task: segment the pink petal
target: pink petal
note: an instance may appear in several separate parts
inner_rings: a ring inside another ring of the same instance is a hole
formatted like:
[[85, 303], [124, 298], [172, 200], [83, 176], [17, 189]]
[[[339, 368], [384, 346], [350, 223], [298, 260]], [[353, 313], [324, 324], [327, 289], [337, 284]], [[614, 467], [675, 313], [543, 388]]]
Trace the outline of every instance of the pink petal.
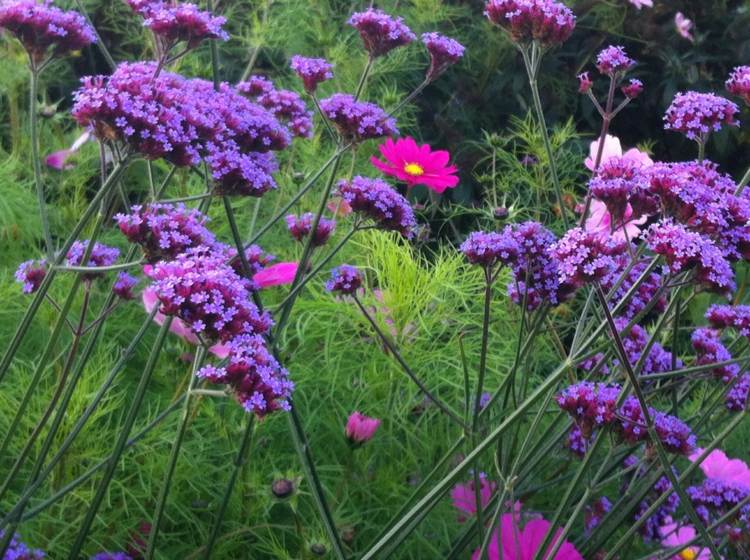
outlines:
[[61, 171], [68, 169], [72, 169], [73, 165], [66, 165], [67, 160], [74, 152], [68, 149], [57, 151], [50, 154], [45, 158], [45, 164], [49, 167]]
[[[170, 332], [182, 338], [187, 342], [194, 345], [199, 344], [199, 340], [189, 327], [179, 318], [174, 317], [170, 325]], [[156, 292], [153, 288], [146, 288], [142, 294], [142, 299], [144, 307], [147, 313], [151, 313], [153, 309], [158, 303], [158, 299]], [[161, 312], [157, 312], [154, 317], [154, 321], [162, 326], [166, 318]]]
[[294, 262], [281, 262], [263, 269], [254, 275], [253, 279], [260, 288], [264, 288], [292, 283], [296, 275], [298, 267], [298, 263]]

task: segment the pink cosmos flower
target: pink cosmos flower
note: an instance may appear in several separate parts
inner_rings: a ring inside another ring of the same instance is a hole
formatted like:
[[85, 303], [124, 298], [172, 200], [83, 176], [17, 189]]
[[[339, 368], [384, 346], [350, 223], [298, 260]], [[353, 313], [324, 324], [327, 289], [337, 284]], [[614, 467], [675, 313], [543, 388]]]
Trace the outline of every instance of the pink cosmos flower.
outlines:
[[264, 268], [252, 276], [253, 280], [260, 288], [264, 288], [292, 283], [297, 272], [298, 262], [282, 262]]
[[[605, 135], [604, 144], [600, 165], [604, 164], [606, 161], [613, 157], [620, 157], [640, 163], [642, 167], [647, 167], [653, 165], [653, 162], [647, 153], [641, 151], [636, 148], [632, 148], [623, 153], [623, 150], [619, 138], [615, 136], [607, 134]], [[599, 145], [598, 139], [591, 142], [589, 151], [591, 155], [584, 161], [585, 165], [589, 170], [593, 171]]]
[[[683, 545], [693, 540], [696, 536], [696, 531], [692, 525], [685, 525], [679, 526], [670, 519], [672, 518], [667, 518], [668, 523], [659, 528], [659, 533], [662, 538], [660, 543], [663, 547], [668, 549]], [[712, 556], [710, 550], [705, 548], [700, 548], [693, 546], [689, 546], [679, 552], [670, 558], [673, 560], [710, 560]]]
[[[589, 215], [585, 223], [585, 231], [594, 233], [603, 238], [611, 238], [616, 241], [626, 241], [626, 236], [621, 223], [616, 224], [613, 230], [612, 217], [605, 204], [597, 199], [592, 199], [590, 204]], [[627, 239], [631, 241], [638, 237], [641, 232], [640, 226], [646, 222], [647, 216], [644, 215], [637, 219], [633, 219], [633, 208], [628, 202], [623, 219], [627, 235]]]
[[[171, 322], [169, 330], [190, 344], [194, 345], [198, 345], [200, 341], [187, 324], [175, 316]], [[143, 290], [142, 297], [143, 304], [147, 313], [151, 313], [155, 305], [158, 305], [158, 298], [155, 291], [151, 286]], [[222, 344], [215, 344], [209, 348], [209, 351], [220, 359], [226, 358], [229, 353], [229, 349], [228, 345]], [[159, 325], [163, 324], [166, 317], [161, 312], [157, 312], [153, 320]]]
[[75, 166], [66, 164], [67, 159], [80, 149], [91, 137], [91, 133], [87, 131], [77, 138], [69, 148], [51, 153], [45, 159], [45, 164], [49, 167], [61, 171], [71, 169]]
[[[473, 479], [465, 484], [458, 484], [452, 489], [450, 494], [453, 505], [459, 512], [458, 522], [463, 522], [476, 513], [476, 498], [474, 481]], [[489, 502], [496, 489], [497, 485], [495, 482], [489, 481], [485, 473], [479, 473], [480, 487], [480, 496], [481, 504], [483, 511]]]
[[678, 33], [684, 38], [690, 41], [690, 42], [694, 42], [694, 38], [690, 30], [693, 28], [693, 22], [689, 19], [684, 16], [680, 11], [675, 14], [675, 26]]
[[[549, 522], [540, 518], [530, 520], [521, 529], [519, 514], [502, 514], [499, 528], [494, 531], [487, 551], [489, 560], [499, 560], [502, 549], [502, 560], [533, 560], [544, 539], [546, 533], [550, 526]], [[558, 530], [552, 540], [543, 557], [547, 560], [584, 560], [582, 556], [571, 543], [565, 540], [552, 559], [548, 557], [549, 551], [558, 540], [562, 530]], [[480, 560], [480, 549], [476, 549], [472, 556], [472, 560]]]
[[649, 7], [653, 7], [653, 0], [628, 0], [631, 4], [639, 10], [644, 6]]
[[450, 157], [449, 152], [442, 150], [432, 151], [429, 145], [418, 145], [412, 137], [405, 137], [394, 141], [389, 138], [378, 148], [386, 161], [379, 160], [375, 155], [371, 159], [371, 163], [385, 174], [393, 176], [406, 183], [411, 187], [418, 184], [424, 185], [437, 193], [442, 193], [448, 188], [454, 188], [460, 180], [455, 174], [458, 169], [454, 166], [448, 165]]
[[353, 443], [357, 444], [361, 444], [370, 440], [374, 435], [381, 423], [380, 419], [368, 417], [355, 410], [349, 417], [346, 424], [345, 433], [346, 437]]
[[[700, 465], [701, 469], [707, 478], [712, 478], [745, 486], [750, 488], [750, 467], [743, 461], [739, 459], [730, 459], [721, 449], [716, 449], [709, 453]], [[698, 449], [688, 457], [693, 462], [697, 461], [704, 450]]]

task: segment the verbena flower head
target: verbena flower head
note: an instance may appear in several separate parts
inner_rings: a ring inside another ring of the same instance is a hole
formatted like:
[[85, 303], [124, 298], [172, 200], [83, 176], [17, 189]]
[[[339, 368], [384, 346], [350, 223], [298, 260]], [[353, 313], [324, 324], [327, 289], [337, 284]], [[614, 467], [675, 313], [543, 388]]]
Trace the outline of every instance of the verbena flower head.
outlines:
[[[643, 352], [648, 345], [651, 337], [643, 327], [637, 324], [633, 325], [626, 334], [625, 329], [630, 321], [624, 317], [619, 317], [614, 320], [620, 334], [629, 364], [634, 367], [641, 359]], [[645, 375], [657, 373], [663, 373], [673, 369], [672, 364], [674, 359], [674, 368], [680, 368], [684, 365], [681, 360], [673, 358], [672, 352], [667, 351], [659, 342], [654, 342], [651, 346], [648, 354], [643, 360], [641, 373]], [[614, 364], [619, 364], [619, 360], [615, 360]]]
[[275, 89], [273, 82], [264, 76], [256, 75], [252, 75], [245, 81], [241, 82], [236, 85], [236, 89], [244, 96], [252, 98], [256, 98], [261, 95], [269, 92]]
[[626, 53], [624, 47], [620, 46], [610, 45], [598, 53], [597, 57], [596, 66], [600, 73], [612, 77], [616, 77], [620, 76], [636, 65], [635, 60], [631, 59]]
[[135, 298], [133, 291], [133, 289], [138, 282], [138, 279], [125, 272], [120, 272], [118, 274], [112, 290], [118, 297], [124, 300], [131, 300]]
[[617, 268], [616, 256], [622, 254], [626, 247], [623, 243], [610, 239], [604, 239], [580, 228], [572, 228], [551, 249], [552, 257], [556, 260], [560, 282], [574, 286], [581, 286], [587, 283], [600, 280], [604, 278]]
[[258, 152], [243, 153], [237, 150], [231, 149], [230, 150], [209, 148], [209, 153], [206, 159], [210, 167], [211, 175], [215, 182], [215, 193], [221, 195], [234, 195], [259, 197], [278, 186], [273, 175], [278, 169], [278, 163], [275, 155], [271, 152], [262, 153]]
[[182, 3], [171, 0], [160, 0], [144, 2], [140, 0], [126, 0], [133, 10], [144, 18], [143, 25], [151, 30], [162, 44], [166, 51], [180, 41], [186, 42], [188, 48], [194, 48], [204, 40], [215, 39], [225, 41], [229, 40], [229, 34], [222, 28], [227, 19], [199, 9], [197, 5], [190, 3]]
[[516, 240], [499, 232], [488, 232], [479, 231], [470, 233], [466, 240], [461, 244], [460, 249], [471, 264], [477, 264], [486, 267], [493, 267], [496, 263], [507, 264], [520, 253], [520, 248]]
[[750, 306], [746, 305], [734, 305], [736, 306], [714, 304], [709, 307], [705, 315], [712, 326], [719, 329], [730, 328], [736, 329], [739, 334], [747, 338], [750, 337]]
[[343, 136], [352, 141], [360, 141], [399, 134], [395, 119], [387, 115], [383, 109], [372, 103], [355, 100], [351, 94], [338, 93], [320, 101], [320, 106], [323, 113], [336, 127]]
[[595, 429], [610, 424], [614, 422], [617, 409], [617, 400], [622, 388], [619, 385], [581, 381], [564, 389], [556, 398], [557, 402], [561, 409], [569, 413], [576, 423], [584, 438], [590, 438]]
[[449, 164], [450, 156], [449, 152], [442, 150], [433, 151], [428, 144], [418, 145], [412, 137], [406, 137], [395, 140], [389, 138], [379, 146], [380, 152], [386, 161], [381, 160], [374, 156], [370, 160], [373, 165], [384, 173], [393, 176], [411, 186], [421, 184], [439, 194], [458, 185], [459, 179], [456, 175], [457, 168]]
[[79, 50], [97, 41], [96, 35], [83, 16], [73, 11], [64, 11], [53, 5], [51, 0], [46, 0], [40, 3], [36, 0], [6, 0], [0, 4], [0, 27], [6, 30], [20, 41], [28, 53], [33, 65], [40, 65], [48, 56], [55, 57], [62, 56], [72, 51]]
[[213, 247], [216, 243], [214, 235], [205, 226], [208, 218], [197, 209], [189, 209], [183, 204], [152, 203], [145, 206], [138, 205], [131, 207], [131, 214], [117, 214], [114, 218], [123, 234], [133, 243], [140, 245], [148, 262], [153, 263], [163, 260], [171, 260], [190, 248], [201, 246]]
[[443, 73], [447, 68], [460, 61], [464, 54], [465, 48], [462, 44], [451, 38], [442, 35], [436, 32], [430, 32], [421, 34], [421, 40], [426, 47], [430, 55], [431, 63], [426, 75], [426, 81], [433, 81]]
[[383, 56], [395, 48], [411, 43], [417, 38], [400, 17], [393, 17], [380, 10], [370, 8], [363, 12], [356, 12], [348, 19], [348, 24], [355, 28], [359, 33], [365, 48], [371, 57]]
[[202, 339], [209, 342], [228, 342], [242, 334], [265, 334], [272, 325], [270, 315], [260, 312], [250, 299], [250, 281], [242, 278], [226, 263], [228, 254], [200, 247], [188, 250], [171, 261], [163, 261], [154, 266], [149, 275], [154, 281], [153, 286], [161, 305], [160, 311], [166, 315], [176, 316], [185, 322]]
[[347, 202], [354, 212], [360, 213], [373, 221], [380, 229], [396, 231], [406, 238], [411, 238], [417, 224], [412, 208], [406, 199], [383, 180], [356, 176], [350, 181], [342, 180], [338, 185], [338, 193], [343, 200]]
[[493, 23], [506, 30], [514, 41], [521, 43], [536, 41], [547, 47], [557, 46], [565, 41], [571, 34], [575, 26], [576, 19], [572, 11], [562, 3], [554, 0], [488, 0], [485, 5], [484, 15]]
[[595, 436], [594, 434], [588, 438], [583, 437], [582, 432], [579, 427], [574, 424], [569, 431], [567, 440], [564, 447], [568, 448], [570, 452], [580, 458], [584, 457], [590, 446]]
[[[477, 510], [476, 505], [477, 504], [474, 478], [463, 484], [458, 484], [452, 488], [450, 495], [453, 506], [459, 511], [458, 521], [463, 523], [470, 517], [474, 516]], [[484, 472], [478, 474], [479, 484], [480, 503], [483, 510], [484, 510], [497, 489], [497, 484], [489, 479]]]
[[578, 92], [583, 94], [589, 92], [592, 86], [593, 86], [593, 82], [590, 77], [589, 72], [583, 72], [577, 76], [579, 83], [579, 87]]
[[228, 363], [225, 367], [205, 366], [196, 375], [213, 383], [219, 383], [228, 385], [238, 401], [247, 411], [255, 414], [259, 419], [277, 410], [290, 410], [289, 400], [294, 389], [294, 384], [289, 378], [289, 372], [281, 366], [273, 355], [268, 350], [264, 340], [260, 335], [241, 334], [229, 341]]
[[[672, 490], [668, 497], [641, 525], [639, 532], [643, 537], [646, 542], [658, 542], [660, 538], [659, 528], [672, 521], [672, 516], [677, 510], [680, 504], [679, 496], [671, 489], [673, 488], [667, 476], [663, 476], [654, 484], [646, 500], [641, 501], [634, 517], [637, 522], [643, 517], [650, 508], [654, 500], [662, 494]], [[636, 476], [641, 472], [640, 469], [636, 472]], [[677, 475], [677, 471], [673, 468], [673, 472]]]
[[622, 86], [621, 89], [622, 93], [627, 97], [631, 99], [637, 98], [643, 91], [644, 87], [642, 81], [637, 79], [630, 79], [628, 83]]
[[[311, 211], [299, 216], [289, 215], [285, 218], [289, 232], [295, 240], [302, 242], [310, 235], [315, 215]], [[320, 246], [326, 243], [335, 229], [336, 221], [321, 217], [313, 236], [313, 246]]]
[[[662, 284], [662, 275], [656, 271], [651, 271], [627, 301], [624, 308], [620, 311], [618, 315], [629, 320], [633, 318], [646, 308], [659, 291]], [[641, 260], [629, 268], [625, 277], [619, 284], [610, 301], [610, 307], [614, 309], [641, 277], [649, 265], [649, 260]], [[614, 271], [602, 281], [602, 288], [608, 293], [620, 279], [621, 275], [626, 272], [630, 258], [620, 258], [618, 269]], [[659, 315], [665, 310], [667, 304], [666, 297], [664, 294], [659, 297], [643, 320]]]
[[720, 130], [723, 125], [738, 126], [739, 122], [734, 119], [739, 110], [736, 104], [724, 98], [711, 93], [703, 93], [692, 91], [677, 93], [664, 116], [664, 130], [671, 130], [682, 133], [689, 139], [701, 142], [705, 142], [710, 132]]
[[734, 272], [718, 247], [708, 238], [698, 233], [689, 231], [683, 226], [668, 219], [652, 225], [646, 235], [646, 241], [649, 248], [657, 254], [664, 256], [671, 273], [678, 273], [684, 270], [695, 269], [695, 279], [708, 290], [720, 293], [729, 293], [735, 290]]
[[372, 439], [381, 423], [380, 419], [369, 417], [358, 412], [359, 411], [355, 411], [348, 417], [345, 429], [345, 434], [348, 440], [355, 444], [360, 445]]
[[124, 552], [99, 552], [91, 557], [90, 560], [133, 560], [131, 556]]
[[257, 102], [272, 113], [278, 120], [286, 125], [293, 136], [300, 137], [310, 137], [313, 131], [312, 112], [308, 111], [306, 105], [299, 95], [295, 92], [287, 90], [274, 90], [258, 95]]
[[[84, 257], [89, 244], [89, 240], [77, 241], [73, 243], [67, 253], [66, 260], [68, 266], [105, 267], [113, 265], [121, 254], [119, 248], [112, 247], [96, 242], [87, 261], [83, 262]], [[88, 279], [92, 279], [101, 275], [100, 273], [90, 272], [84, 273], [84, 278]]]
[[[695, 448], [696, 439], [689, 426], [676, 417], [662, 412], [649, 407], [649, 413], [654, 423], [655, 432], [664, 448], [669, 452], [686, 455], [692, 453]], [[643, 412], [639, 402], [635, 396], [631, 395], [625, 401], [617, 413], [620, 418], [620, 430], [624, 439], [630, 443], [648, 440], [649, 436]]]
[[299, 55], [294, 55], [291, 59], [290, 66], [303, 82], [305, 91], [311, 94], [315, 92], [319, 84], [333, 78], [333, 65], [323, 58], [310, 58]]
[[353, 295], [363, 285], [363, 277], [360, 271], [354, 266], [343, 264], [333, 269], [331, 273], [331, 278], [326, 284], [326, 289], [331, 292], [337, 292], [346, 295]]
[[45, 278], [47, 271], [47, 261], [43, 259], [39, 261], [29, 260], [20, 264], [14, 275], [16, 281], [21, 284], [23, 293], [28, 294], [35, 293]]
[[584, 514], [584, 529], [586, 534], [590, 534], [593, 529], [597, 527], [603, 518], [612, 509], [612, 503], [605, 495], [595, 500], [591, 504], [586, 506]]
[[632, 194], [647, 187], [647, 175], [639, 162], [631, 158], [619, 157], [612, 157], [601, 163], [596, 173], [589, 182], [589, 190], [594, 197], [604, 202], [612, 218], [612, 225], [622, 223]]
[[740, 412], [746, 410], [748, 407], [748, 397], [750, 394], [750, 373], [744, 373], [729, 391], [726, 396], [725, 400], [726, 408], [731, 411], [736, 412]]
[[[3, 560], [42, 560], [48, 557], [42, 550], [31, 548], [21, 541], [18, 534], [14, 534], [9, 542], [8, 547], [3, 556]], [[0, 530], [0, 540], [4, 537], [5, 533], [4, 530]]]
[[725, 84], [728, 92], [741, 98], [746, 104], [750, 105], [750, 66], [736, 66], [730, 74]]
[[[713, 329], [705, 328], [697, 328], [691, 336], [691, 343], [697, 355], [695, 365], [707, 365], [732, 360], [732, 355], [722, 343], [720, 339], [720, 332]], [[740, 373], [740, 368], [738, 364], [730, 364], [719, 366], [709, 371], [714, 377], [726, 383], [730, 382], [733, 379]]]

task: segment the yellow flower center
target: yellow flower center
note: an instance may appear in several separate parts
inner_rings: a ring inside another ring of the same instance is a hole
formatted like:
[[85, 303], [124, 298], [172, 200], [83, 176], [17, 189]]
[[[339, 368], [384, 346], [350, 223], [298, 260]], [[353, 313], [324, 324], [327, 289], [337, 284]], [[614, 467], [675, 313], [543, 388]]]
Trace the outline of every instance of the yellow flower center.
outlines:
[[680, 559], [685, 560], [694, 560], [697, 558], [697, 554], [693, 548], [687, 548], [679, 553], [678, 555]]
[[420, 176], [424, 174], [424, 170], [422, 166], [417, 163], [406, 163], [404, 167], [404, 171], [408, 174], [414, 176]]

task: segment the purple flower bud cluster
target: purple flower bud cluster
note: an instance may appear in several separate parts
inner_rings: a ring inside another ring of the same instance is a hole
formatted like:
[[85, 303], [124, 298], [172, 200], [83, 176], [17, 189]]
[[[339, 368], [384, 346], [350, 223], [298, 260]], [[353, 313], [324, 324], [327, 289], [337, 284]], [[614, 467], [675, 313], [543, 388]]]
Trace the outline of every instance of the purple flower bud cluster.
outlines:
[[349, 204], [353, 211], [360, 213], [374, 222], [380, 229], [396, 231], [406, 238], [411, 238], [417, 224], [412, 208], [407, 200], [387, 183], [380, 179], [356, 176], [350, 181], [343, 180], [338, 183], [338, 193], [345, 202]]
[[[302, 242], [310, 235], [315, 215], [311, 211], [300, 216], [290, 215], [286, 216], [286, 221], [289, 232], [295, 240]], [[314, 234], [312, 242], [313, 246], [320, 246], [325, 244], [335, 229], [336, 221], [321, 217]]]
[[[708, 328], [698, 328], [693, 333], [691, 337], [691, 343], [697, 355], [695, 365], [707, 365], [732, 360], [732, 355], [722, 343], [720, 337], [720, 332], [716, 330]], [[727, 383], [733, 380], [740, 372], [740, 367], [736, 364], [730, 364], [728, 365], [718, 366], [709, 372], [717, 379]]]
[[202, 11], [193, 3], [181, 3], [170, 0], [145, 1], [141, 0], [126, 0], [133, 10], [144, 18], [143, 25], [151, 30], [165, 48], [163, 54], [180, 41], [186, 42], [188, 48], [195, 48], [204, 40], [216, 39], [224, 41], [229, 40], [229, 35], [223, 28], [227, 18], [214, 15], [207, 11]]
[[[716, 478], [706, 478], [700, 485], [688, 487], [686, 492], [701, 520], [707, 525], [712, 524], [717, 518], [722, 517], [750, 495], [750, 488], [741, 484]], [[728, 518], [719, 528], [719, 533], [730, 535], [730, 539], [744, 536], [746, 540], [750, 535], [750, 525], [748, 525], [748, 513], [750, 513], [750, 508], [747, 504], [736, 513]]]
[[460, 249], [470, 263], [479, 265], [490, 268], [499, 263], [503, 265], [507, 265], [518, 256], [519, 248], [517, 242], [510, 236], [504, 234], [506, 233], [477, 231], [469, 234], [468, 238], [461, 244]]
[[703, 93], [692, 91], [677, 93], [664, 116], [665, 130], [672, 130], [684, 134], [687, 138], [700, 142], [705, 142], [711, 131], [719, 131], [723, 125], [739, 126], [739, 122], [734, 119], [739, 110], [736, 104], [724, 98], [711, 93]]
[[[629, 364], [634, 367], [641, 358], [643, 351], [649, 343], [651, 337], [643, 327], [637, 324], [633, 325], [628, 333], [624, 335], [624, 330], [630, 321], [623, 317], [618, 317], [615, 322], [626, 352]], [[673, 354], [665, 349], [660, 343], [654, 342], [649, 350], [649, 354], [644, 360], [640, 373], [644, 375], [667, 372], [672, 370]], [[684, 365], [681, 360], [675, 358], [675, 368], [680, 368]], [[615, 364], [619, 363], [616, 359]]]
[[629, 82], [621, 87], [621, 91], [626, 97], [630, 99], [634, 99], [638, 97], [643, 92], [644, 86], [641, 80], [635, 79], [630, 79]]
[[590, 534], [599, 524], [605, 515], [611, 511], [612, 505], [611, 501], [606, 496], [602, 496], [585, 507], [584, 518], [584, 529], [586, 534]]
[[133, 289], [138, 282], [138, 279], [125, 272], [119, 272], [112, 289], [116, 296], [124, 300], [131, 300], [135, 298], [133, 291]]
[[39, 65], [48, 57], [63, 56], [72, 51], [79, 50], [97, 41], [96, 35], [83, 16], [73, 11], [64, 11], [54, 6], [50, 0], [39, 3], [35, 0], [6, 0], [0, 4], [0, 27], [6, 30], [20, 41], [29, 55], [34, 65]]
[[671, 272], [675, 274], [694, 267], [696, 280], [710, 291], [726, 294], [734, 291], [735, 287], [733, 270], [719, 248], [709, 239], [695, 232], [691, 232], [681, 225], [666, 219], [651, 226], [646, 232], [646, 241], [649, 248], [657, 254], [664, 256]]
[[117, 214], [114, 218], [122, 232], [128, 240], [141, 246], [148, 262], [155, 263], [161, 260], [172, 260], [189, 248], [200, 246], [212, 247], [216, 245], [216, 238], [205, 226], [208, 218], [196, 209], [187, 209], [183, 203], [177, 205], [158, 203], [153, 203], [145, 206], [137, 205], [132, 207], [130, 214]]
[[[3, 560], [41, 560], [48, 557], [42, 550], [29, 548], [25, 543], [21, 542], [18, 534], [14, 534], [10, 541], [8, 547], [3, 556]], [[0, 529], [0, 540], [4, 537], [5, 531]]]
[[369, 102], [357, 101], [351, 94], [337, 93], [328, 98], [321, 100], [320, 105], [322, 113], [332, 122], [343, 136], [349, 140], [357, 142], [369, 139], [379, 138], [399, 134], [396, 125], [396, 121], [377, 105]]
[[595, 429], [612, 423], [616, 420], [617, 400], [622, 388], [615, 384], [597, 383], [586, 381], [581, 381], [564, 389], [556, 398], [557, 402], [561, 409], [569, 413], [574, 420], [584, 439], [590, 439]]
[[198, 376], [211, 382], [228, 385], [243, 408], [261, 418], [277, 410], [289, 410], [291, 396], [295, 386], [289, 378], [289, 372], [281, 366], [273, 355], [267, 349], [264, 339], [260, 335], [242, 334], [229, 341], [229, 362], [225, 367], [205, 366], [198, 372]]
[[557, 264], [560, 283], [578, 287], [591, 282], [602, 280], [617, 269], [617, 257], [625, 251], [625, 244], [609, 238], [604, 239], [595, 234], [579, 228], [572, 228], [551, 248], [551, 253]]
[[750, 105], [750, 66], [739, 66], [734, 68], [725, 84], [728, 92], [741, 98], [746, 104]]
[[584, 438], [580, 429], [574, 424], [569, 432], [567, 441], [565, 445], [573, 454], [581, 458], [584, 457], [590, 446], [595, 436], [593, 435], [589, 438]]
[[304, 88], [307, 93], [312, 94], [315, 92], [319, 84], [333, 78], [333, 65], [323, 58], [310, 58], [297, 55], [291, 57], [290, 66], [291, 68], [303, 82]]
[[485, 5], [484, 15], [494, 24], [506, 30], [514, 41], [521, 43], [528, 43], [535, 40], [545, 47], [552, 47], [562, 44], [571, 35], [576, 23], [576, 19], [572, 11], [562, 3], [554, 0], [488, 0]]
[[438, 77], [449, 67], [460, 61], [464, 54], [465, 48], [462, 44], [451, 38], [442, 35], [436, 32], [429, 32], [421, 35], [421, 39], [430, 54], [431, 63], [426, 75], [426, 81], [433, 81]]
[[[84, 257], [89, 244], [89, 240], [77, 240], [71, 246], [66, 256], [67, 266], [74, 266], [99, 267], [105, 267], [113, 265], [121, 254], [119, 248], [112, 247], [96, 242], [87, 261], [83, 262]], [[101, 273], [88, 272], [83, 275], [84, 278], [89, 280], [101, 276]]]
[[[649, 517], [639, 528], [639, 532], [646, 542], [657, 542], [661, 540], [660, 528], [671, 521], [673, 515], [677, 510], [680, 504], [680, 500], [678, 494], [673, 491], [667, 498]], [[662, 476], [654, 485], [648, 498], [640, 502], [634, 518], [637, 522], [649, 510], [653, 501], [662, 494], [672, 490], [672, 486], [667, 476]], [[677, 475], [676, 469], [672, 469]], [[640, 469], [635, 475], [638, 476]]]
[[[661, 443], [667, 451], [678, 454], [688, 455], [695, 449], [696, 439], [689, 426], [678, 418], [649, 407], [649, 414], [654, 423], [655, 431]], [[620, 433], [624, 440], [632, 444], [642, 441], [648, 441], [649, 435], [643, 411], [637, 398], [631, 394], [625, 401], [618, 411]]]
[[20, 264], [14, 275], [16, 281], [21, 284], [23, 293], [28, 294], [35, 293], [45, 278], [47, 271], [47, 261], [43, 259], [39, 261], [29, 260]]
[[624, 47], [620, 46], [610, 45], [598, 53], [597, 57], [596, 66], [599, 72], [610, 77], [618, 77], [626, 72], [636, 64], [635, 60], [631, 59], [626, 53]]
[[346, 295], [353, 295], [362, 285], [363, 281], [363, 277], [360, 271], [354, 266], [343, 264], [333, 269], [331, 273], [331, 278], [326, 284], [326, 289], [331, 292], [337, 292]]
[[363, 42], [365, 49], [372, 58], [383, 56], [395, 48], [409, 44], [417, 38], [400, 17], [395, 18], [380, 10], [370, 8], [363, 12], [354, 12], [347, 23], [358, 31]]
[[264, 93], [257, 98], [257, 102], [272, 113], [279, 121], [287, 126], [291, 134], [296, 137], [306, 138], [311, 136], [313, 131], [312, 112], [307, 110], [305, 103], [297, 93], [289, 90], [274, 90]]
[[714, 328], [720, 329], [731, 328], [735, 329], [740, 335], [750, 339], [750, 306], [746, 305], [711, 305], [707, 311], [705, 316]]
[[90, 560], [134, 560], [131, 556], [124, 552], [99, 552], [90, 558]]
[[750, 373], [744, 373], [729, 391], [726, 396], [725, 400], [726, 408], [731, 411], [736, 412], [744, 411], [748, 406], [748, 396], [750, 393]]
[[157, 296], [161, 304], [160, 311], [166, 315], [176, 316], [185, 322], [206, 343], [227, 343], [240, 335], [264, 335], [270, 328], [273, 322], [267, 313], [261, 313], [250, 299], [250, 282], [240, 277], [227, 262], [227, 254], [207, 247], [196, 247], [178, 255], [174, 260], [158, 262], [149, 272]]
[[648, 186], [648, 177], [646, 172], [639, 162], [630, 158], [612, 157], [603, 163], [589, 182], [589, 190], [594, 197], [604, 202], [612, 217], [612, 225], [622, 223], [631, 195], [644, 189]]
[[[154, 63], [121, 63], [110, 77], [99, 76], [84, 78], [82, 87], [75, 93], [75, 103], [72, 113], [80, 125], [92, 128], [97, 137], [106, 141], [117, 141], [150, 159], [163, 158], [178, 166], [196, 165], [203, 160], [210, 164], [212, 175], [223, 194], [240, 193], [261, 194], [276, 185], [271, 174], [277, 169], [274, 157], [266, 152], [284, 149], [291, 141], [290, 131], [276, 117], [273, 112], [246, 98], [231, 86], [223, 83], [217, 92], [209, 81], [187, 78], [163, 71], [155, 78], [156, 67]], [[309, 131], [302, 117], [295, 112], [288, 126]], [[273, 103], [273, 110], [286, 117], [292, 109], [282, 101], [288, 98]]]
[[592, 86], [593, 86], [593, 82], [590, 77], [589, 72], [583, 72], [577, 76], [579, 82], [579, 86], [578, 93], [584, 94], [590, 91]]
[[247, 97], [254, 99], [263, 94], [268, 93], [275, 89], [273, 82], [264, 76], [256, 75], [251, 75], [246, 81], [240, 82], [235, 86], [238, 92]]
[[[618, 315], [630, 320], [643, 311], [659, 291], [662, 283], [662, 275], [655, 271], [651, 271], [646, 277], [627, 301]], [[620, 282], [619, 286], [614, 292], [610, 301], [610, 308], [614, 309], [623, 299], [640, 278], [648, 267], [648, 260], [640, 260], [629, 269], [625, 278]], [[616, 271], [604, 278], [601, 284], [605, 292], [609, 292], [616, 284], [627, 269], [630, 259], [626, 257], [619, 259], [620, 265]], [[662, 294], [652, 306], [648, 313], [642, 320], [657, 316], [665, 310], [667, 304], [666, 295]]]
[[[274, 256], [265, 252], [260, 246], [253, 244], [245, 249], [245, 258], [250, 269], [250, 273], [253, 275], [269, 265], [275, 260]], [[238, 256], [236, 248], [232, 247], [224, 248], [229, 258], [229, 263], [238, 275], [243, 276], [242, 263]]]
[[592, 372], [595, 370], [598, 375], [607, 376], [610, 371], [605, 362], [605, 353], [600, 352], [576, 364], [576, 367], [586, 372]]

